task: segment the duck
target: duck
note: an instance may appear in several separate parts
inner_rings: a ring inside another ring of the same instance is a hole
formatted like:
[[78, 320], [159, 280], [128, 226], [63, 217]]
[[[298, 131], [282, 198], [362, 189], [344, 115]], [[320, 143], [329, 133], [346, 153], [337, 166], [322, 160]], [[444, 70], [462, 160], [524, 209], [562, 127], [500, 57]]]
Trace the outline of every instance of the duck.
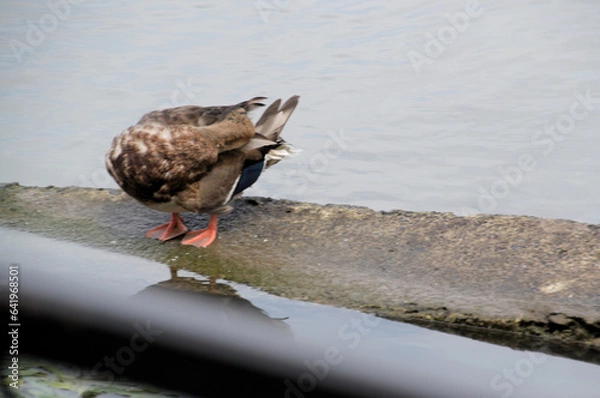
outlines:
[[[233, 211], [232, 202], [257, 181], [263, 171], [299, 151], [281, 137], [282, 130], [298, 104], [299, 96], [294, 95], [284, 103], [279, 98], [266, 109], [256, 123], [252, 122], [248, 114], [257, 108], [265, 106], [266, 97], [256, 97], [230, 106], [209, 106], [205, 107], [190, 105], [148, 112], [134, 125], [124, 130], [114, 138], [105, 158], [107, 170], [124, 192], [142, 204], [156, 211], [171, 213], [169, 222], [150, 229], [145, 236], [165, 242], [183, 235], [182, 244], [203, 248], [213, 243], [217, 237], [218, 217]], [[208, 228], [190, 232], [181, 215], [184, 211], [210, 215]]]

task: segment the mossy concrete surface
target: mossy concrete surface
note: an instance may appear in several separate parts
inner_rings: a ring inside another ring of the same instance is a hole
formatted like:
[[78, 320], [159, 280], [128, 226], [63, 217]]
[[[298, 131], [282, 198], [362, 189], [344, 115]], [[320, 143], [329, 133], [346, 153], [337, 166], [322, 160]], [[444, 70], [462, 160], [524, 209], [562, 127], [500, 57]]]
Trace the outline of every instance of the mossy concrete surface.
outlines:
[[[483, 338], [520, 345], [524, 341], [558, 342], [558, 351], [583, 350], [588, 357], [600, 349], [600, 226], [560, 220], [520, 216], [486, 215], [459, 217], [450, 213], [397, 211], [379, 212], [362, 207], [335, 205], [322, 205], [264, 198], [245, 198], [235, 202], [236, 211], [219, 218], [219, 238], [207, 250], [181, 245], [179, 239], [164, 243], [144, 238], [146, 230], [168, 221], [168, 214], [151, 211], [118, 190], [66, 187], [24, 187], [17, 184], [1, 184], [0, 189], [0, 225], [143, 257], [210, 276], [247, 284], [281, 296], [357, 309], [390, 318], [456, 330]], [[190, 229], [204, 228], [208, 217], [187, 213], [184, 217]], [[494, 339], [495, 330], [504, 332]]]

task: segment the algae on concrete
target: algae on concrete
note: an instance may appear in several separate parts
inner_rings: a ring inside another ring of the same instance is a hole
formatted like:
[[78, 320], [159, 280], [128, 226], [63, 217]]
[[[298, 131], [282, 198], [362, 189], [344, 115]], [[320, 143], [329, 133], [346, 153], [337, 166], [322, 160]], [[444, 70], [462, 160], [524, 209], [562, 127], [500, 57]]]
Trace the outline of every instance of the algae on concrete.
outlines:
[[[577, 349], [587, 358], [597, 358], [600, 347], [600, 226], [569, 221], [520, 216], [486, 215], [459, 217], [449, 213], [392, 211], [378, 212], [362, 207], [314, 204], [264, 198], [243, 198], [234, 203], [236, 211], [219, 218], [219, 239], [206, 250], [180, 245], [179, 239], [164, 243], [144, 238], [146, 230], [166, 221], [169, 215], [149, 210], [119, 191], [87, 188], [23, 187], [16, 184], [2, 184], [0, 188], [0, 225], [143, 257], [212, 277], [246, 284], [285, 297], [357, 309], [393, 319], [408, 321], [519, 347], [543, 343], [553, 351], [569, 355]], [[186, 213], [184, 217], [190, 229], [203, 228], [208, 220], [205, 216]]]

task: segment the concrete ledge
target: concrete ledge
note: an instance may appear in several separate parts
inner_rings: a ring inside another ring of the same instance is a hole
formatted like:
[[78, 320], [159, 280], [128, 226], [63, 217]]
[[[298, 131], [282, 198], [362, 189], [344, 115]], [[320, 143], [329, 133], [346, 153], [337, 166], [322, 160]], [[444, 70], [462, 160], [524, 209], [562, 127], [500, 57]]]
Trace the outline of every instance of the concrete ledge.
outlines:
[[[454, 331], [522, 348], [543, 345], [545, 350], [600, 363], [600, 226], [569, 221], [518, 216], [485, 215], [458, 217], [450, 213], [394, 211], [378, 212], [362, 207], [314, 204], [264, 198], [244, 198], [235, 203], [236, 211], [220, 218], [218, 241], [205, 250], [180, 245], [179, 240], [163, 243], [143, 238], [147, 229], [167, 221], [168, 215], [147, 209], [119, 191], [86, 188], [24, 187], [17, 184], [0, 184], [0, 225], [140, 256], [210, 276], [247, 284], [281, 296], [357, 309], [386, 317]], [[204, 228], [207, 217], [186, 213], [184, 217], [190, 228]]]

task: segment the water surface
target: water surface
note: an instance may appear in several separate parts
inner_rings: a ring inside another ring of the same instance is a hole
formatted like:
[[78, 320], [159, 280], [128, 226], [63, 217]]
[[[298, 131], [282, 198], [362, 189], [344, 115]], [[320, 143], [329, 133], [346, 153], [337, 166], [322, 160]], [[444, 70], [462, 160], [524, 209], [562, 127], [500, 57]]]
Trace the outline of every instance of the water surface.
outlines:
[[64, 2], [28, 1], [7, 0], [0, 7], [0, 181], [16, 181], [30, 185], [116, 186], [104, 169], [102, 158], [113, 136], [152, 109], [187, 104], [228, 104], [261, 94], [273, 98], [301, 94], [301, 102], [283, 135], [304, 152], [270, 170], [247, 194], [312, 201], [365, 205], [376, 209], [433, 210], [469, 214], [478, 212], [521, 214], [563, 218], [600, 223], [600, 159], [598, 155], [600, 116], [600, 6], [595, 0], [539, 2], [535, 0], [491, 2], [409, 0], [404, 2], [366, 1], [301, 2], [268, 0], [244, 3], [229, 1]]

